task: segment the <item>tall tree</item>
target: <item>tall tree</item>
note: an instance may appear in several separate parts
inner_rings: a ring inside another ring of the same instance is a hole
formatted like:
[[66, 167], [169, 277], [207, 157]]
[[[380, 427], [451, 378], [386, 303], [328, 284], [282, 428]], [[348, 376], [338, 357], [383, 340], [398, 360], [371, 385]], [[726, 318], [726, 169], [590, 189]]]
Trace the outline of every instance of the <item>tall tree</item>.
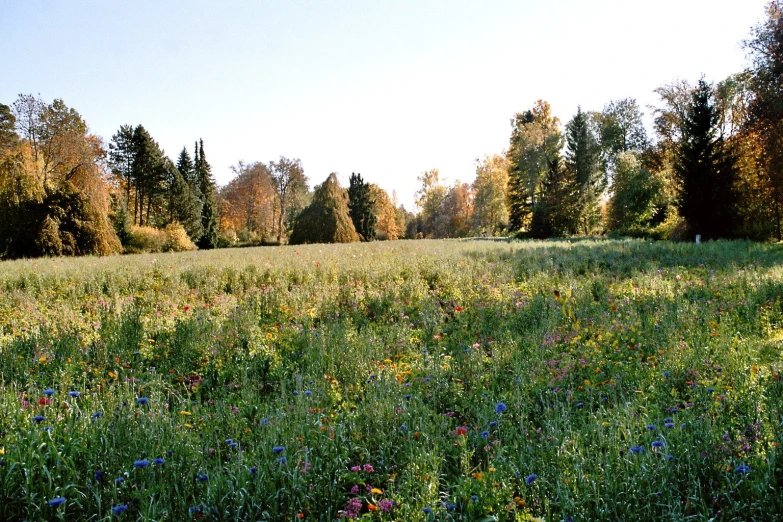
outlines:
[[285, 232], [284, 224], [290, 217], [288, 213], [290, 208], [296, 205], [308, 189], [305, 175], [299, 159], [289, 159], [281, 156], [277, 162], [270, 162], [269, 167], [277, 199], [277, 241], [282, 243]]
[[271, 175], [267, 166], [262, 163], [246, 164], [240, 161], [237, 166], [232, 168], [236, 176], [220, 191], [221, 201], [221, 228], [229, 228], [239, 232], [243, 231], [260, 239], [269, 239], [275, 228], [275, 212], [276, 198]]
[[564, 237], [572, 233], [578, 218], [578, 208], [572, 204], [564, 204], [564, 202], [574, 201], [578, 196], [578, 188], [573, 177], [563, 165], [559, 155], [555, 155], [549, 163], [546, 175], [542, 183], [541, 193], [534, 209], [530, 227], [530, 236], [537, 238]]
[[649, 141], [643, 119], [643, 114], [635, 99], [627, 98], [611, 102], [604, 107], [603, 111], [594, 115], [597, 126], [600, 146], [602, 167], [610, 178], [614, 175], [618, 155], [629, 152], [640, 153], [649, 147]]
[[211, 167], [205, 157], [203, 140], [199, 140], [194, 158], [194, 173], [198, 184], [199, 196], [201, 203], [201, 216], [202, 234], [197, 243], [198, 247], [202, 249], [211, 249], [217, 247], [218, 243], [219, 222], [216, 184], [211, 172]]
[[614, 233], [623, 235], [644, 236], [649, 234], [651, 221], [658, 210], [657, 205], [662, 197], [663, 180], [648, 169], [644, 168], [634, 152], [622, 152], [617, 155], [613, 188], [613, 193], [608, 206], [608, 228]]
[[750, 86], [752, 97], [749, 109], [750, 119], [748, 126], [760, 144], [760, 162], [765, 184], [768, 188], [770, 206], [772, 206], [775, 224], [775, 234], [778, 241], [783, 240], [783, 1], [773, 0], [767, 6], [766, 19], [753, 29], [752, 38], [743, 43], [752, 60]]
[[163, 206], [166, 187], [165, 157], [163, 152], [147, 131], [141, 124], [134, 129], [133, 138], [133, 145], [134, 157], [131, 171], [134, 187], [134, 223], [140, 226], [153, 224], [156, 216]]
[[560, 121], [551, 114], [551, 108], [547, 102], [539, 100], [532, 109], [515, 115], [511, 122], [512, 132], [507, 156], [509, 164], [509, 178], [507, 194], [507, 200], [509, 211], [509, 225], [512, 230], [524, 230], [529, 227], [530, 221], [541, 187], [541, 183], [553, 159], [558, 155], [562, 145], [562, 137], [559, 129]]
[[607, 186], [606, 177], [600, 168], [600, 150], [595, 132], [588, 114], [582, 112], [580, 106], [576, 114], [566, 126], [566, 167], [572, 177], [577, 190], [577, 198], [573, 201], [561, 201], [560, 205], [573, 205], [575, 213], [578, 217], [578, 232], [586, 235], [592, 233], [600, 220], [599, 202]]
[[508, 171], [508, 162], [505, 156], [497, 155], [487, 156], [479, 162], [476, 168], [476, 178], [473, 184], [474, 196], [474, 215], [475, 227], [479, 233], [493, 236], [506, 226], [508, 221], [508, 213], [506, 205], [506, 192], [509, 178]]
[[133, 165], [136, 155], [136, 149], [134, 141], [134, 128], [130, 125], [121, 125], [120, 129], [113, 135], [109, 147], [109, 164], [113, 175], [125, 189], [125, 202], [128, 211], [130, 210], [131, 192], [134, 184]]
[[675, 164], [675, 173], [679, 182], [680, 189], [678, 207], [680, 214], [686, 221], [693, 234], [700, 234], [706, 239], [729, 237], [735, 224], [735, 201], [734, 184], [736, 176], [736, 159], [726, 145], [723, 137], [719, 132], [720, 114], [715, 104], [712, 87], [702, 79], [694, 91], [682, 127], [682, 139], [678, 149]]
[[386, 191], [374, 184], [369, 184], [370, 196], [373, 202], [373, 212], [376, 218], [376, 238], [383, 240], [395, 240], [400, 238], [404, 232], [404, 222], [401, 226], [399, 219], [398, 210]]
[[166, 174], [168, 219], [165, 224], [180, 223], [187, 233], [191, 240], [199, 240], [203, 234], [201, 215], [201, 202], [180, 172], [169, 159], [165, 157], [163, 167]]
[[197, 195], [200, 195], [199, 182], [196, 176], [194, 163], [189, 154], [186, 147], [183, 148], [178, 157], [176, 165], [177, 168], [184, 179], [194, 190]]
[[5, 152], [11, 150], [18, 141], [18, 137], [15, 131], [16, 119], [12, 113], [9, 106], [0, 103], [0, 157]]
[[341, 243], [359, 241], [359, 236], [356, 232], [349, 214], [348, 203], [349, 199], [346, 190], [340, 187], [336, 174], [332, 172], [325, 182], [315, 188], [312, 201], [297, 217], [290, 239], [290, 244], [319, 243]]
[[348, 190], [349, 202], [349, 214], [356, 230], [363, 241], [372, 241], [376, 234], [375, 227], [377, 219], [373, 209], [375, 203], [372, 198], [369, 184], [365, 183], [360, 174], [352, 173], [350, 177]]
[[415, 203], [419, 208], [423, 235], [430, 237], [445, 237], [448, 227], [448, 218], [441, 211], [448, 192], [447, 188], [442, 182], [438, 169], [432, 169], [421, 174], [417, 179], [421, 183], [421, 187], [416, 193]]

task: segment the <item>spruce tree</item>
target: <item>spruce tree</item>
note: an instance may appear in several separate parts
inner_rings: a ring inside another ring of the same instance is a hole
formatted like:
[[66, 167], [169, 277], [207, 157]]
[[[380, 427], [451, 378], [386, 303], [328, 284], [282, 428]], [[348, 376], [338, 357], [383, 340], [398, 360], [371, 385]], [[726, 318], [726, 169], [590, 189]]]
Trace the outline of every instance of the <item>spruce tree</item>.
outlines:
[[201, 208], [201, 223], [203, 232], [197, 243], [198, 247], [202, 249], [209, 249], [216, 248], [218, 244], [218, 234], [219, 228], [218, 224], [216, 184], [211, 173], [211, 167], [205, 158], [203, 140], [200, 140], [196, 145], [196, 152], [194, 162], [194, 169], [200, 194]]
[[336, 174], [332, 173], [325, 182], [315, 189], [312, 202], [300, 213], [295, 222], [288, 244], [325, 243], [341, 243], [358, 241], [359, 237], [349, 215], [348, 202], [348, 196], [345, 190], [340, 187]]
[[360, 174], [351, 173], [350, 182], [348, 192], [349, 200], [348, 204], [349, 208], [349, 214], [356, 230], [360, 235], [363, 241], [371, 241], [375, 238], [376, 232], [375, 227], [377, 218], [374, 212], [374, 206], [375, 202], [371, 196], [370, 190], [370, 186], [364, 182]]
[[575, 205], [574, 212], [578, 219], [573, 222], [571, 233], [589, 234], [600, 221], [599, 201], [607, 185], [606, 178], [600, 167], [600, 149], [598, 141], [588, 115], [579, 108], [577, 113], [566, 126], [566, 165], [568, 172], [573, 179], [576, 189], [576, 198], [569, 202], [563, 200], [562, 205]]
[[198, 185], [198, 181], [196, 177], [194, 164], [185, 146], [183, 148], [178, 158], [176, 166], [177, 170], [179, 171], [183, 178], [194, 191], [195, 195], [199, 196]]
[[682, 138], [677, 151], [674, 171], [679, 183], [678, 209], [693, 234], [699, 234], [705, 239], [712, 239], [730, 237], [735, 218], [735, 197], [733, 186], [736, 176], [736, 160], [719, 132], [720, 113], [715, 104], [712, 87], [702, 79], [692, 94], [692, 99], [682, 124]]
[[200, 239], [203, 234], [201, 215], [201, 202], [180, 172], [170, 161], [166, 159], [166, 165], [168, 189], [168, 215], [167, 224], [177, 222], [181, 224], [192, 240]]
[[563, 168], [560, 157], [556, 155], [549, 163], [547, 173], [543, 181], [541, 194], [534, 208], [531, 224], [531, 236], [536, 238], [565, 237], [572, 233], [578, 218], [577, 207], [572, 203], [578, 196], [578, 187], [575, 181], [566, 168]]

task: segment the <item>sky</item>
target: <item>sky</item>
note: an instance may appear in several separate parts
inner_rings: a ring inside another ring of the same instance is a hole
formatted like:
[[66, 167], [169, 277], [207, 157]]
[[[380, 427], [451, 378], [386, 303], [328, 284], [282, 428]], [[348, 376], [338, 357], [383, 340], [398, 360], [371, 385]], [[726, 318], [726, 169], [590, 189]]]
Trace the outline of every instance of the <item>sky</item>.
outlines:
[[353, 171], [397, 196], [411, 210], [420, 173], [436, 167], [448, 183], [473, 181], [477, 159], [506, 150], [514, 114], [531, 108], [538, 99], [546, 100], [564, 124], [578, 110], [600, 110], [610, 101], [632, 96], [643, 107], [659, 102], [652, 90], [677, 79], [718, 81], [746, 67], [747, 58], [740, 43], [764, 17], [766, 0], [659, 0], [651, 3], [632, 0], [394, 0], [165, 1], [161, 0], [109, 1], [1, 0], [0, 15], [0, 103], [11, 104], [20, 93], [40, 94], [47, 102], [59, 97], [81, 114], [92, 130], [107, 142], [122, 124], [143, 125], [173, 160], [185, 145], [191, 153], [199, 137], [219, 185], [232, 179], [232, 164], [274, 161], [281, 156], [300, 159], [312, 187], [336, 171], [344, 186]]

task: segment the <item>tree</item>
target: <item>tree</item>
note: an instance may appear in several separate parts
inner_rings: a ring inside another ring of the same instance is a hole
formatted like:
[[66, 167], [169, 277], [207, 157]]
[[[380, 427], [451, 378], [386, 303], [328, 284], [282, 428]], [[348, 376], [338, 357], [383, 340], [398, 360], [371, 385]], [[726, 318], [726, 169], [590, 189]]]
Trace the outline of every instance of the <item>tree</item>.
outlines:
[[566, 126], [566, 151], [565, 156], [567, 172], [572, 176], [576, 189], [576, 198], [570, 201], [561, 200], [559, 205], [574, 205], [574, 213], [577, 217], [573, 224], [575, 228], [570, 233], [580, 232], [585, 235], [591, 234], [600, 220], [599, 202], [607, 186], [607, 180], [600, 168], [600, 151], [597, 139], [589, 117], [586, 113], [582, 112], [580, 106], [576, 114]]
[[267, 166], [262, 163], [246, 164], [240, 161], [237, 166], [231, 168], [237, 176], [220, 190], [221, 204], [221, 227], [245, 232], [260, 239], [267, 239], [273, 234], [275, 226], [275, 212], [276, 198], [271, 175]]
[[441, 181], [438, 169], [432, 169], [421, 174], [417, 179], [421, 183], [421, 187], [416, 193], [415, 203], [419, 207], [422, 227], [421, 231], [425, 236], [434, 237], [445, 237], [448, 225], [448, 218], [441, 213], [441, 209], [446, 197], [448, 191]]
[[211, 167], [206, 160], [204, 150], [203, 140], [199, 140], [196, 145], [196, 152], [194, 156], [194, 168], [195, 178], [198, 184], [199, 193], [199, 197], [201, 204], [201, 217], [202, 235], [197, 241], [198, 247], [202, 249], [209, 249], [216, 248], [218, 244], [219, 221], [216, 184], [211, 172]]
[[291, 160], [281, 156], [277, 162], [270, 162], [269, 167], [277, 200], [276, 214], [277, 218], [277, 240], [281, 244], [285, 231], [284, 225], [290, 217], [288, 213], [290, 208], [296, 206], [308, 189], [305, 175], [299, 159]]
[[3, 153], [10, 151], [16, 144], [18, 140], [18, 137], [15, 131], [16, 119], [12, 113], [9, 106], [0, 103], [0, 157], [2, 157]]
[[627, 98], [611, 102], [605, 106], [602, 112], [594, 114], [600, 146], [601, 164], [608, 177], [613, 177], [615, 170], [618, 156], [623, 153], [632, 152], [640, 153], [649, 147], [649, 142], [643, 120], [643, 114], [635, 99]]
[[132, 139], [133, 157], [131, 172], [134, 188], [134, 223], [143, 226], [152, 224], [159, 213], [164, 208], [166, 185], [165, 157], [163, 152], [147, 131], [142, 125], [138, 125], [134, 130]]
[[127, 206], [127, 210], [130, 210], [131, 190], [134, 184], [133, 168], [133, 164], [136, 157], [136, 149], [134, 141], [134, 130], [132, 125], [121, 125], [119, 130], [112, 137], [109, 147], [109, 162], [112, 174], [125, 188], [125, 203]]
[[473, 190], [470, 184], [457, 181], [454, 186], [450, 187], [441, 206], [440, 212], [446, 219], [446, 230], [441, 234], [445, 237], [467, 237], [470, 233], [473, 220], [474, 202], [474, 195]]
[[178, 157], [176, 165], [177, 169], [180, 173], [185, 181], [189, 184], [195, 194], [200, 196], [199, 181], [196, 176], [195, 167], [194, 163], [189, 154], [186, 147], [183, 148]]
[[365, 183], [360, 174], [352, 173], [350, 177], [348, 193], [349, 199], [349, 214], [356, 230], [363, 241], [372, 241], [375, 237], [376, 233], [375, 228], [377, 218], [373, 210], [375, 201], [372, 198], [369, 184]]
[[750, 86], [752, 93], [749, 109], [748, 131], [753, 133], [760, 146], [759, 162], [768, 194], [768, 200], [774, 216], [775, 235], [778, 241], [783, 241], [783, 1], [775, 0], [768, 3], [766, 20], [754, 28], [753, 37], [743, 43], [752, 60]]
[[400, 224], [398, 210], [386, 191], [374, 184], [369, 184], [370, 197], [373, 202], [373, 213], [376, 219], [375, 229], [377, 238], [383, 240], [395, 240], [400, 238], [404, 232], [404, 223]]
[[528, 227], [541, 187], [541, 182], [554, 158], [558, 155], [562, 145], [562, 137], [559, 130], [560, 121], [552, 115], [549, 103], [539, 100], [533, 108], [523, 113], [517, 113], [511, 122], [512, 130], [509, 149], [507, 153], [509, 178], [507, 193], [507, 203], [509, 211], [509, 225], [512, 230], [524, 230]]
[[506, 205], [506, 192], [509, 178], [508, 171], [508, 161], [505, 155], [485, 156], [476, 166], [476, 178], [473, 184], [474, 198], [474, 217], [475, 227], [479, 233], [493, 236], [506, 226], [508, 221], [508, 213]]
[[296, 219], [290, 239], [290, 244], [323, 243], [341, 243], [359, 241], [359, 237], [350, 218], [348, 204], [349, 200], [347, 192], [339, 185], [336, 174], [332, 173], [323, 184], [316, 187], [312, 202], [300, 214]]
[[695, 234], [700, 234], [706, 239], [713, 239], [731, 236], [732, 228], [735, 224], [735, 195], [733, 189], [736, 176], [736, 159], [726, 145], [723, 136], [719, 134], [720, 113], [715, 105], [712, 87], [702, 79], [694, 91], [682, 127], [682, 139], [677, 151], [675, 170], [680, 190], [678, 202], [679, 213], [686, 221], [690, 230]]
[[562, 237], [569, 235], [574, 229], [578, 218], [577, 207], [563, 202], [574, 201], [578, 196], [578, 188], [574, 179], [562, 165], [560, 157], [556, 155], [549, 163], [547, 173], [542, 183], [541, 197], [537, 200], [532, 216], [530, 228], [530, 236], [537, 238]]
[[608, 228], [617, 234], [639, 236], [649, 235], [651, 221], [657, 212], [664, 181], [643, 166], [634, 152], [622, 152], [617, 155], [613, 188], [613, 194], [608, 206]]
[[177, 223], [181, 224], [191, 240], [198, 240], [203, 236], [201, 202], [180, 172], [169, 159], [165, 157], [164, 164], [164, 170], [166, 174], [167, 194], [167, 203], [168, 217], [165, 224]]

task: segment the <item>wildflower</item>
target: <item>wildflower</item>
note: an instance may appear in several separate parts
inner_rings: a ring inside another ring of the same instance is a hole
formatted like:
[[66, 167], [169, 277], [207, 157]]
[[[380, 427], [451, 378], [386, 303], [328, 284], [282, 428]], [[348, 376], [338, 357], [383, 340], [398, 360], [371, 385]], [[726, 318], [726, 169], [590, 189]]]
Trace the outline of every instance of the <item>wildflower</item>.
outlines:
[[46, 419], [45, 418], [45, 417], [41, 415], [36, 415], [38, 416], [33, 417], [33, 420], [36, 422], [34, 423], [39, 423]]
[[158, 457], [159, 458], [155, 458], [152, 463], [155, 465], [163, 465], [166, 463], [165, 459]]
[[251, 467], [250, 469], [249, 467], [249, 471], [252, 476], [256, 476], [257, 474], [257, 468], [255, 467]]
[[655, 440], [657, 441], [653, 441], [651, 445], [654, 450], [660, 448], [664, 446], [664, 442], [660, 440]]
[[352, 468], [351, 466], [351, 471], [354, 472], [360, 472], [361, 470], [361, 466], [353, 466]]
[[404, 424], [400, 426], [400, 430], [404, 432], [405, 431], [407, 431], [407, 426]]
[[672, 422], [667, 422], [664, 424], [667, 429], [671, 429], [675, 427], [675, 424]]
[[471, 499], [473, 502], [477, 502], [479, 498], [478, 497], [477, 495], [473, 495], [472, 494]]
[[456, 428], [455, 433], [458, 436], [463, 436], [467, 435], [468, 428], [465, 426], [460, 426]]
[[285, 447], [283, 446], [276, 446], [272, 448], [273, 453], [278, 454], [279, 454], [285, 451]]
[[654, 430], [656, 429], [656, 425], [654, 424], [650, 424], [646, 426], [647, 431], [648, 430]]
[[578, 402], [576, 406], [578, 408], [582, 408], [584, 407], [584, 403], [582, 402]]
[[115, 479], [115, 485], [117, 485], [125, 481], [124, 477], [119, 477]]
[[421, 509], [424, 514], [430, 514], [432, 513], [432, 509], [429, 507], [425, 507]]
[[350, 492], [353, 494], [357, 494], [359, 493], [359, 489], [358, 485], [355, 485], [351, 488]]
[[261, 425], [266, 425], [268, 422], [268, 418], [262, 418], [260, 422]]
[[525, 478], [525, 481], [527, 485], [531, 485], [537, 478], [537, 473], [536, 475], [535, 473], [530, 475]]
[[293, 390], [293, 395], [296, 396], [300, 395], [299, 394], [299, 392], [295, 390], [294, 392]]
[[66, 502], [66, 498], [58, 496], [50, 500], [49, 501], [49, 505], [53, 507], [57, 507]]
[[381, 511], [385, 512], [389, 512], [394, 506], [394, 500], [385, 499], [384, 500], [380, 500], [378, 503], [378, 507]]
[[91, 419], [96, 419], [102, 416], [103, 414], [103, 412], [101, 411], [97, 411], [91, 415]]
[[404, 399], [409, 400], [411, 399], [412, 395], [410, 394], [406, 394], [404, 397]]
[[501, 414], [507, 410], [507, 407], [505, 403], [501, 402], [496, 405], [495, 410], [497, 414]]
[[147, 404], [149, 400], [149, 398], [145, 397], [139, 397], [136, 402], [138, 403], [136, 404], [142, 405]]
[[714, 393], [715, 389], [712, 387], [708, 387], [707, 390], [708, 393]]
[[286, 464], [287, 462], [287, 458], [284, 456], [283, 456], [276, 459], [276, 462], [282, 464]]
[[455, 510], [457, 507], [457, 505], [453, 503], [449, 503], [445, 505], [445, 508], [450, 511]]
[[39, 399], [38, 403], [43, 406], [52, 404], [52, 400], [44, 397]]
[[664, 371], [663, 374], [664, 377], [666, 378], [670, 377], [670, 372], [666, 371]]
[[94, 474], [95, 481], [98, 482], [102, 482], [103, 476], [103, 472], [99, 469], [97, 469]]
[[364, 464], [363, 466], [363, 470], [366, 472], [370, 473], [374, 472], [374, 469], [372, 465], [368, 464]]
[[112, 511], [114, 515], [118, 515], [124, 512], [128, 509], [128, 506], [124, 504], [121, 504], [116, 506], [112, 507]]
[[306, 390], [305, 393], [305, 395], [309, 397], [312, 396], [313, 392], [309, 390]]
[[497, 426], [498, 422], [499, 421], [490, 421], [489, 425], [490, 427], [494, 427]]
[[134, 461], [134, 466], [138, 468], [143, 468], [149, 466], [150, 463], [148, 459], [141, 459], [143, 460], [138, 460]]
[[209, 479], [208, 475], [205, 473], [203, 474], [199, 473], [196, 478], [198, 482], [203, 483], [208, 481]]
[[489, 431], [485, 430], [486, 431], [482, 431], [481, 436], [482, 438], [487, 439], [488, 439], [490, 435]]
[[383, 491], [381, 489], [377, 488], [371, 488], [370, 491], [370, 493], [377, 495], [382, 495], [383, 493]]
[[80, 392], [76, 391], [70, 391], [68, 395], [72, 398], [77, 398], [80, 396]]
[[197, 505], [189, 508], [189, 513], [194, 514], [192, 513], [197, 513], [202, 511], [203, 507], [202, 505]]
[[743, 464], [737, 466], [734, 471], [737, 473], [744, 474], [749, 473], [751, 469], [748, 465]]
[[54, 389], [48, 388], [46, 389], [45, 389], [43, 393], [48, 397], [50, 397], [57, 392]]
[[640, 454], [644, 452], [644, 448], [640, 446], [634, 446], [630, 448], [631, 453]]

